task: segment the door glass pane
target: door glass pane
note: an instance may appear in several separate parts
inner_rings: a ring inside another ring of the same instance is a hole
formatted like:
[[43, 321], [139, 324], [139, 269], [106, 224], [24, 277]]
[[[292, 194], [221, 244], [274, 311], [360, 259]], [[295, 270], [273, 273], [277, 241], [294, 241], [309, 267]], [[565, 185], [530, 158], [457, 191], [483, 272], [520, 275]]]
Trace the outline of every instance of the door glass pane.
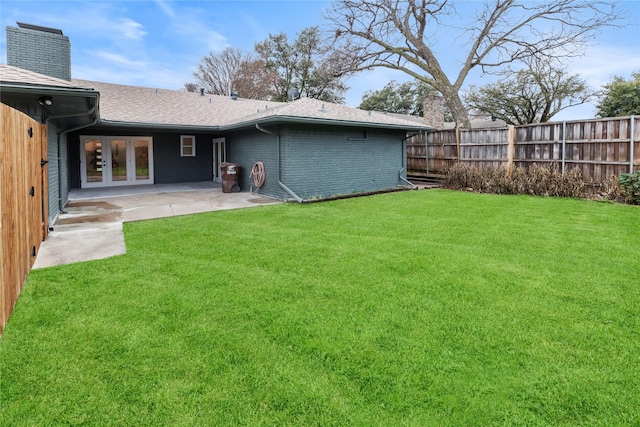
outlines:
[[126, 181], [127, 176], [126, 171], [126, 140], [111, 140], [111, 163], [112, 169], [111, 173], [112, 177], [112, 181]]
[[145, 140], [135, 140], [134, 144], [135, 150], [135, 164], [136, 168], [135, 179], [138, 180], [149, 180], [149, 141]]
[[83, 142], [85, 143], [86, 177], [87, 183], [99, 182], [103, 182], [103, 170], [102, 147], [102, 140], [87, 140]]
[[218, 142], [214, 142], [214, 147], [213, 151], [214, 157], [214, 168], [213, 166], [214, 173], [214, 180], [218, 180], [220, 177], [220, 166], [219, 151], [219, 147], [220, 143]]

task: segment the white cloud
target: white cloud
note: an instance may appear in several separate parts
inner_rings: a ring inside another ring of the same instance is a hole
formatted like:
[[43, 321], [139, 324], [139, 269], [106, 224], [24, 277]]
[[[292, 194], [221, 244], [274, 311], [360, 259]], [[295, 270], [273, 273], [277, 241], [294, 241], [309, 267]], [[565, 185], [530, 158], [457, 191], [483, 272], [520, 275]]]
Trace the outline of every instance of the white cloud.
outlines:
[[171, 18], [175, 17], [175, 12], [171, 6], [166, 1], [162, 0], [155, 0], [155, 1], [158, 6], [163, 12], [166, 15]]
[[611, 80], [614, 75], [618, 75], [625, 78], [629, 78], [632, 72], [640, 70], [640, 47], [626, 47], [601, 45], [599, 46], [590, 48], [584, 56], [577, 58], [568, 64], [568, 68], [571, 73], [579, 74], [592, 88], [597, 89]]
[[116, 28], [120, 31], [115, 34], [121, 34], [125, 38], [131, 40], [141, 40], [147, 33], [143, 29], [143, 25], [131, 19], [127, 18], [123, 18], [116, 24]]
[[192, 49], [198, 45], [203, 46], [201, 56], [206, 54], [210, 51], [219, 52], [230, 46], [229, 45], [227, 38], [223, 35], [216, 31], [211, 29], [212, 24], [206, 21], [207, 14], [198, 9], [182, 9], [172, 18], [170, 32], [187, 41]]
[[104, 51], [92, 51], [93, 56], [97, 57], [119, 66], [124, 66], [124, 67], [140, 69], [146, 67], [146, 62], [137, 60], [132, 60], [127, 58], [123, 55]]

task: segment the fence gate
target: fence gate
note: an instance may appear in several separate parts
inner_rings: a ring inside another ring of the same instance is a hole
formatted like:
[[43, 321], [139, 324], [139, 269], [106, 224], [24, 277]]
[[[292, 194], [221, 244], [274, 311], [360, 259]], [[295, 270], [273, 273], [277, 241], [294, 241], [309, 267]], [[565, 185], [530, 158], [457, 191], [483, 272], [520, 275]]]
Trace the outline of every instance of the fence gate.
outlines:
[[47, 195], [46, 141], [47, 141], [46, 127], [28, 116], [4, 104], [0, 104], [1, 109], [0, 150], [0, 234], [1, 238], [0, 251], [0, 336], [23, 286], [27, 275], [34, 262], [41, 243], [46, 236], [48, 228]]

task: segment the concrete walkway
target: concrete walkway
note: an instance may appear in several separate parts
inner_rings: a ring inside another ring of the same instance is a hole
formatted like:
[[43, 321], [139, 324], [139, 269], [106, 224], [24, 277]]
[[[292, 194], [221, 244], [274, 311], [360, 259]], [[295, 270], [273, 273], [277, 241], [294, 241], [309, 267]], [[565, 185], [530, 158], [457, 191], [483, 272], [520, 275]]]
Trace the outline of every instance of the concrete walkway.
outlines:
[[235, 193], [222, 193], [220, 184], [209, 182], [169, 184], [72, 190], [69, 196], [69, 201], [65, 208], [65, 213], [61, 213], [48, 237], [41, 245], [33, 269], [100, 259], [125, 254], [126, 250], [122, 224], [125, 222], [199, 213], [280, 203], [280, 201], [245, 192]]

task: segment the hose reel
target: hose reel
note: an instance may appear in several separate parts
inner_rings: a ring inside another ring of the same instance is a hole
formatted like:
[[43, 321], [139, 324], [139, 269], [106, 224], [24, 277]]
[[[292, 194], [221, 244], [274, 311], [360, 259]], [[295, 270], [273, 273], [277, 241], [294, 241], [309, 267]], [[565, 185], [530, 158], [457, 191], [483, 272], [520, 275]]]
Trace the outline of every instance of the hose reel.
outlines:
[[[250, 192], [253, 193], [259, 189], [264, 183], [265, 179], [265, 169], [263, 161], [257, 161], [253, 166], [250, 173], [250, 177], [253, 177], [253, 184], [250, 189]], [[255, 190], [254, 188], [255, 185]]]

